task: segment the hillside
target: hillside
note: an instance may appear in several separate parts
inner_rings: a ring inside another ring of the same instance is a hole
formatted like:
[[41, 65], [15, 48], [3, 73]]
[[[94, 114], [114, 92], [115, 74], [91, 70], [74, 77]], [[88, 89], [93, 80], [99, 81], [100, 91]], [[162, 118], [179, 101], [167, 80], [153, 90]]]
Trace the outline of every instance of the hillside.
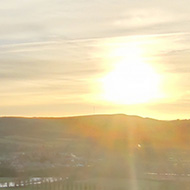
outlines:
[[162, 147], [162, 146], [177, 147], [181, 146], [185, 148], [190, 142], [190, 120], [163, 121], [146, 118], [142, 118], [137, 116], [117, 115], [95, 115], [93, 116], [81, 116], [77, 117], [55, 118], [26, 118], [8, 117], [4, 117], [0, 118], [0, 134], [1, 138], [0, 145], [4, 143], [13, 143], [17, 142], [24, 143], [28, 143], [49, 142], [54, 142], [62, 140], [87, 138], [93, 140], [98, 143], [106, 144], [111, 146], [116, 141], [125, 141], [128, 145], [143, 144], [149, 144]]
[[190, 170], [190, 151], [189, 147], [190, 139], [190, 120], [163, 121], [147, 118], [143, 118], [136, 116], [129, 116], [128, 115], [100, 115], [60, 118], [32, 118], [4, 117], [0, 118], [0, 149], [1, 153], [0, 160], [0, 176], [15, 175], [15, 171], [19, 175], [39, 175], [43, 176], [62, 175], [72, 176], [76, 174], [78, 177], [84, 175], [101, 176], [131, 176], [130, 168], [135, 166], [135, 170], [139, 175], [143, 175], [147, 173], [160, 171], [165, 172], [177, 172], [181, 171], [186, 172]]

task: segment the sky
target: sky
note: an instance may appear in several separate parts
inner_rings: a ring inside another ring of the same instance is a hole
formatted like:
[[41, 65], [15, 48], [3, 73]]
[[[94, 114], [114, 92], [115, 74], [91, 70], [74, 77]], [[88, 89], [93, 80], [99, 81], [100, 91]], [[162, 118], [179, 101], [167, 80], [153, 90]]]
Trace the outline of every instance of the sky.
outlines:
[[188, 0], [175, 1], [167, 0], [152, 1], [148, 0], [66, 0], [8, 0], [0, 2], [0, 116], [52, 116], [56, 117], [78, 115], [123, 113], [129, 115], [136, 115], [166, 120], [177, 119], [190, 119], [190, 43], [190, 9]]

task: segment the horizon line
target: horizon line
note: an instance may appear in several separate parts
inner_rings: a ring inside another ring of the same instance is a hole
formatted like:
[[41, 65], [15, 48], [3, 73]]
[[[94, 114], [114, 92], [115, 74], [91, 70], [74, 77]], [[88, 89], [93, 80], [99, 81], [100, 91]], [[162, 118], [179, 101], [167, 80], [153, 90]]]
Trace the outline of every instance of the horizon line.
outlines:
[[98, 113], [100, 114], [83, 114], [73, 115], [57, 116], [31, 116], [15, 115], [0, 115], [0, 118], [17, 118], [34, 119], [60, 119], [69, 118], [80, 117], [97, 116], [108, 116], [121, 115], [133, 117], [139, 117], [145, 119], [151, 119], [161, 121], [175, 121], [179, 120], [182, 121], [186, 120], [190, 120], [190, 119], [161, 119], [149, 117], [147, 117], [136, 115], [130, 115], [123, 113], [113, 113], [108, 114], [104, 113], [105, 114]]

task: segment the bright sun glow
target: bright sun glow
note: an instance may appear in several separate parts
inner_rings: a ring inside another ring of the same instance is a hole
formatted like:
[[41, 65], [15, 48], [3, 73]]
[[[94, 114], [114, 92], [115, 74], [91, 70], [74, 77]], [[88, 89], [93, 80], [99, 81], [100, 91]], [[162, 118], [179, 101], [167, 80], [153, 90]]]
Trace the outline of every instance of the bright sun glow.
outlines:
[[[160, 84], [160, 77], [153, 68], [148, 64], [144, 63], [141, 57], [135, 49], [129, 54], [131, 55], [124, 58], [119, 62], [115, 64], [115, 68], [103, 78], [102, 83], [103, 83], [104, 95], [103, 95], [105, 100], [121, 104], [134, 104], [147, 103], [152, 101], [162, 96], [159, 88]], [[123, 58], [127, 51], [119, 50], [117, 49], [116, 53], [122, 55]]]

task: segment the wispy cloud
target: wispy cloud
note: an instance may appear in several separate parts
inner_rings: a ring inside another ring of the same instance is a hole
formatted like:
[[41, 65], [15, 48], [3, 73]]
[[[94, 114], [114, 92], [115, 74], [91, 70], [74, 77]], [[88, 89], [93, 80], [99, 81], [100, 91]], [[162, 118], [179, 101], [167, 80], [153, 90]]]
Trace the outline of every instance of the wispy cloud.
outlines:
[[[10, 113], [17, 112], [19, 104], [23, 106], [23, 110], [30, 104], [28, 113], [32, 114], [40, 108], [39, 104], [48, 105], [58, 105], [61, 101], [64, 106], [56, 107], [60, 110], [65, 109], [78, 109], [84, 104], [84, 110], [88, 110], [87, 98], [89, 94], [95, 93], [94, 87], [97, 85], [97, 79], [106, 73], [106, 63], [105, 58], [110, 47], [113, 49], [122, 44], [126, 44], [132, 41], [141, 43], [145, 50], [155, 50], [149, 52], [145, 55], [149, 58], [159, 58], [159, 62], [151, 63], [162, 65], [164, 75], [172, 75], [171, 78], [175, 75], [177, 83], [181, 85], [184, 93], [188, 91], [189, 87], [186, 81], [190, 70], [188, 63], [190, 59], [189, 54], [190, 48], [188, 42], [190, 37], [189, 32], [190, 27], [189, 22], [189, 11], [188, 0], [176, 1], [171, 2], [168, 0], [153, 1], [145, 0], [140, 1], [122, 0], [117, 1], [113, 0], [96, 0], [92, 1], [80, 0], [29, 0], [25, 1], [15, 0], [8, 0], [4, 1], [0, 1], [0, 23], [1, 27], [0, 34], [0, 88], [1, 104], [8, 113], [8, 107], [6, 105], [10, 108], [11, 104], [15, 106]], [[70, 102], [78, 102], [81, 101], [81, 104], [72, 104]], [[171, 82], [172, 89], [176, 84]], [[31, 111], [32, 104], [35, 104]], [[56, 106], [53, 107], [55, 112]], [[71, 108], [69, 106], [66, 102], [70, 104]], [[41, 111], [46, 110], [42, 108]]]

